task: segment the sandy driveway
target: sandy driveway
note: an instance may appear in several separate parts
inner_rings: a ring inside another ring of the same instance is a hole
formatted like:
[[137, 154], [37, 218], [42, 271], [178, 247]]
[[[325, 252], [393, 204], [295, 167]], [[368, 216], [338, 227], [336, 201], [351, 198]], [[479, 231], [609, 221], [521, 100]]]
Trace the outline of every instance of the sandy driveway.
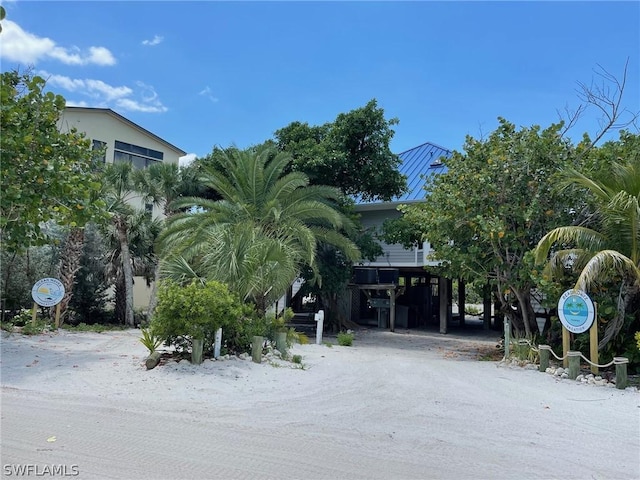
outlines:
[[2, 339], [2, 410], [1, 433], [2, 477], [13, 478], [19, 468], [29, 468], [33, 477], [47, 478], [62, 473], [84, 479], [412, 479], [640, 479], [640, 394], [634, 389], [622, 390], [579, 384], [535, 371], [497, 366], [496, 362], [476, 361], [477, 351], [496, 344], [492, 339], [462, 339], [451, 336], [359, 331], [353, 347], [295, 346], [293, 352], [303, 356], [304, 369], [253, 363], [247, 360], [208, 361], [199, 366], [172, 363], [147, 371], [141, 364], [147, 350], [138, 342], [139, 330], [109, 333], [66, 333], [37, 337], [14, 335]]

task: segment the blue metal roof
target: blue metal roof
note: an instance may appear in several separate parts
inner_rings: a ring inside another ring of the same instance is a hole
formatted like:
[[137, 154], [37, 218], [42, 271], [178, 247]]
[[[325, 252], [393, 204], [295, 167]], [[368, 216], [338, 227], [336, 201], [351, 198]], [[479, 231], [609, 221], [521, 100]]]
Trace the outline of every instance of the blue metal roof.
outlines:
[[[425, 193], [423, 188], [425, 181], [422, 175], [440, 174], [446, 171], [445, 165], [440, 160], [442, 156], [448, 158], [452, 155], [452, 151], [429, 142], [423, 144], [401, 153], [397, 156], [402, 160], [398, 170], [407, 177], [408, 192], [399, 197], [395, 197], [392, 201], [401, 203], [415, 201], [424, 199]], [[366, 203], [356, 199], [357, 204], [362, 205]], [[368, 204], [377, 204], [385, 202], [365, 202]]]

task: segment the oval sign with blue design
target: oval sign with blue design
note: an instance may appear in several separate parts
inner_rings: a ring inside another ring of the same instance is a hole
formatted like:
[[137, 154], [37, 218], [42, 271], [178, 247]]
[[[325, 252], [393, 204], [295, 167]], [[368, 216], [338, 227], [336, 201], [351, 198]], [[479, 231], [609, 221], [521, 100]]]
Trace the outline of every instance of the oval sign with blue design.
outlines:
[[49, 307], [57, 305], [63, 298], [65, 293], [65, 289], [62, 283], [58, 280], [54, 278], [44, 278], [37, 281], [32, 288], [32, 298], [39, 306]]
[[583, 333], [589, 329], [593, 323], [595, 316], [595, 311], [593, 303], [589, 296], [583, 290], [575, 290], [571, 289], [563, 293], [558, 303], [558, 315], [563, 326], [569, 331], [573, 333]]

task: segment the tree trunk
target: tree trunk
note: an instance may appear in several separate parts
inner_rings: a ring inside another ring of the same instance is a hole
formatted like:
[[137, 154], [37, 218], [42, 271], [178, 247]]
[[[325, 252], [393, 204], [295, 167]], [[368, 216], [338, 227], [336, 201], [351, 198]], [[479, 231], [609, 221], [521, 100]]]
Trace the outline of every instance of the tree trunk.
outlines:
[[117, 218], [116, 223], [116, 229], [120, 245], [122, 265], [124, 279], [125, 297], [125, 326], [134, 327], [133, 292], [133, 275], [130, 251], [129, 248], [127, 235], [126, 222], [124, 218]]
[[14, 262], [17, 255], [14, 251], [8, 263], [2, 265], [5, 270], [5, 274], [2, 286], [2, 300], [0, 304], [1, 308], [0, 313], [0, 321], [4, 322], [5, 318], [5, 310], [7, 309], [6, 302], [7, 293], [10, 274]]
[[157, 305], [157, 292], [158, 284], [160, 280], [160, 263], [158, 258], [155, 268], [154, 273], [154, 280], [150, 297], [147, 313], [147, 321], [151, 321], [151, 319]]
[[122, 273], [123, 272], [119, 272], [116, 279], [115, 284], [115, 317], [119, 324], [124, 324], [126, 315], [126, 297], [125, 293], [124, 280]]
[[58, 266], [58, 278], [64, 286], [65, 293], [60, 303], [60, 324], [62, 324], [69, 303], [73, 295], [73, 288], [75, 281], [76, 274], [80, 268], [80, 264], [83, 251], [84, 241], [84, 228], [72, 227], [68, 233]]

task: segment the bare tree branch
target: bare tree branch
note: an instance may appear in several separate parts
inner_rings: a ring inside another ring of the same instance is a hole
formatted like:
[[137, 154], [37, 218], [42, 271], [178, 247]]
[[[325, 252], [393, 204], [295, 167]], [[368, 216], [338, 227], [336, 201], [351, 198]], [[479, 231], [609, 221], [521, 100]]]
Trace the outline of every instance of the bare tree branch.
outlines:
[[[634, 112], [621, 106], [624, 92], [626, 85], [629, 58], [627, 58], [621, 78], [619, 79], [607, 71], [605, 68], [598, 64], [598, 69], [594, 71], [602, 80], [600, 84], [596, 84], [593, 80], [590, 86], [578, 81], [579, 90], [577, 90], [578, 96], [584, 103], [584, 107], [592, 106], [599, 110], [601, 115], [599, 122], [600, 129], [599, 129], [587, 150], [589, 150], [599, 142], [610, 129], [621, 129], [633, 125], [635, 126], [640, 112]], [[626, 117], [630, 114], [630, 118], [626, 120], [622, 117]]]

